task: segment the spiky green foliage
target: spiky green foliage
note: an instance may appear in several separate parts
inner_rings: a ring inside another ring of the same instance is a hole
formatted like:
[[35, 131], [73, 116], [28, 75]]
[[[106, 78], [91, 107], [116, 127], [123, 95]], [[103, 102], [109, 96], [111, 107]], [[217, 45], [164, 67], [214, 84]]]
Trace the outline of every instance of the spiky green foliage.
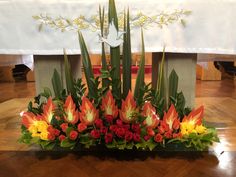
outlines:
[[54, 92], [56, 98], [60, 99], [61, 97], [61, 93], [63, 89], [63, 85], [61, 79], [61, 78], [57, 70], [55, 68], [54, 71], [53, 76], [51, 80]]
[[85, 75], [88, 88], [88, 94], [89, 98], [96, 99], [97, 99], [97, 88], [95, 87], [94, 80], [94, 76], [93, 72], [90, 58], [86, 45], [84, 41], [84, 39], [81, 33], [79, 32], [78, 31], [80, 47], [81, 51], [82, 61]]
[[140, 89], [143, 89], [145, 84], [144, 80], [145, 66], [145, 50], [144, 45], [143, 30], [141, 31], [142, 45], [142, 50], [140, 62], [138, 71], [136, 81], [136, 83], [134, 91], [134, 96], [136, 100], [140, 99], [139, 97], [141, 96], [140, 91]]
[[[112, 78], [112, 91], [113, 95], [118, 102], [120, 102], [121, 94], [121, 89], [120, 72], [120, 48], [119, 46], [117, 47], [110, 47], [110, 52], [111, 64], [113, 71], [111, 76]], [[109, 0], [109, 7], [108, 16], [109, 22], [110, 24], [113, 20], [115, 26], [118, 32], [119, 27], [118, 26], [118, 20], [115, 3], [114, 0]]]
[[[104, 33], [104, 20], [105, 16], [104, 11], [104, 7], [101, 8], [101, 6], [99, 6], [99, 13], [100, 25], [101, 33], [101, 37], [103, 37]], [[102, 52], [101, 56], [102, 64], [102, 69], [103, 73], [104, 71], [108, 71], [107, 63], [106, 62], [105, 47], [104, 42], [102, 42]], [[107, 78], [103, 78], [102, 81], [102, 86], [104, 87], [108, 87], [109, 85], [109, 80]]]
[[126, 97], [128, 93], [130, 89], [131, 91], [131, 63], [132, 59], [131, 48], [130, 29], [129, 14], [129, 8], [127, 11], [127, 17], [125, 11], [124, 13], [124, 27], [125, 35], [124, 33], [123, 55], [123, 63], [122, 61], [123, 67], [123, 98], [127, 98]]
[[67, 93], [72, 95], [72, 96], [76, 95], [74, 87], [74, 82], [72, 74], [70, 65], [67, 54], [66, 55], [66, 51], [64, 48], [64, 61], [65, 71], [65, 75], [66, 83]]

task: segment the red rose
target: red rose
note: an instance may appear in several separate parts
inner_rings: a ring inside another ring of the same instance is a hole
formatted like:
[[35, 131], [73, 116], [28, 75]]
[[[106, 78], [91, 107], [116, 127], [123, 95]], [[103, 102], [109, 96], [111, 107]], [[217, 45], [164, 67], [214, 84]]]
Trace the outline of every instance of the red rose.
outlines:
[[99, 130], [92, 130], [90, 134], [94, 139], [96, 139], [100, 138], [100, 134]]
[[125, 124], [121, 126], [127, 131], [130, 129], [130, 125], [129, 124]]
[[131, 141], [133, 137], [133, 133], [129, 131], [126, 131], [125, 135], [125, 139], [127, 142]]
[[107, 133], [108, 129], [108, 128], [104, 126], [100, 128], [100, 133], [105, 134]]
[[122, 120], [121, 119], [117, 119], [116, 122], [116, 123], [118, 126], [122, 126], [123, 124]]
[[48, 139], [52, 141], [55, 140], [55, 135], [51, 133], [49, 133], [47, 137]]
[[145, 141], [148, 141], [151, 137], [149, 135], [145, 135], [144, 138]]
[[117, 125], [112, 125], [108, 128], [113, 132], [116, 132], [117, 128], [118, 128]]
[[107, 133], [105, 136], [105, 143], [107, 144], [112, 142], [113, 141], [113, 137], [112, 133]]
[[103, 121], [100, 119], [96, 119], [95, 122], [95, 124], [97, 128], [101, 128], [103, 125]]
[[87, 125], [85, 123], [82, 123], [78, 124], [77, 128], [79, 132], [82, 132], [87, 129]]
[[54, 129], [50, 124], [47, 129], [48, 132], [52, 134], [54, 134]]
[[113, 118], [115, 118], [111, 115], [106, 115], [105, 117], [108, 123], [112, 123], [113, 122]]
[[140, 134], [134, 133], [133, 136], [133, 140], [136, 142], [140, 142], [141, 141]]
[[54, 134], [55, 136], [59, 136], [60, 135], [60, 131], [58, 129], [54, 129]]
[[182, 136], [183, 135], [179, 132], [180, 133], [175, 133], [173, 134], [173, 138], [181, 138]]
[[117, 128], [115, 132], [118, 137], [120, 138], [124, 137], [126, 131], [125, 130], [123, 127], [118, 127], [120, 128]]
[[61, 141], [65, 140], [66, 136], [62, 135], [60, 135], [59, 138], [60, 142]]
[[161, 134], [160, 133], [158, 134], [154, 137], [154, 140], [157, 142], [162, 142], [163, 140], [163, 138]]
[[131, 128], [134, 132], [139, 134], [141, 131], [140, 124], [136, 123], [137, 124], [132, 124]]
[[175, 128], [175, 130], [179, 129], [180, 125], [180, 123], [179, 119], [175, 119], [172, 126], [174, 130]]
[[161, 126], [160, 127], [159, 125], [158, 130], [160, 134], [164, 134], [165, 132], [164, 128]]
[[170, 130], [166, 132], [165, 132], [164, 136], [169, 139], [172, 138], [172, 131]]
[[163, 127], [163, 128], [166, 132], [170, 130], [168, 129], [170, 129], [168, 124], [163, 122], [162, 121], [161, 127]]
[[153, 135], [154, 137], [155, 133], [153, 129], [151, 128], [147, 128], [147, 134], [152, 137]]
[[69, 137], [71, 140], [75, 140], [77, 138], [78, 134], [78, 132], [74, 130], [72, 130], [69, 135]]
[[66, 123], [64, 123], [60, 125], [61, 128], [63, 132], [67, 132], [66, 131], [68, 127], [68, 124]]

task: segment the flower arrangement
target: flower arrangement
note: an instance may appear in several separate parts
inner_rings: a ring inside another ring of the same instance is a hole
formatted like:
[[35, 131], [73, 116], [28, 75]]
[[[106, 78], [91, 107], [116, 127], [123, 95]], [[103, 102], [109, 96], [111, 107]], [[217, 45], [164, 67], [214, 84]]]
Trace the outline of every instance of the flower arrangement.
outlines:
[[[105, 55], [104, 42], [102, 42], [102, 64], [101, 75], [97, 77], [93, 75], [91, 63], [87, 48], [81, 32], [78, 32], [82, 59], [87, 86], [83, 84], [81, 79], [76, 80], [72, 77], [70, 67], [67, 56], [65, 51], [64, 59], [66, 86], [65, 88], [60, 78], [60, 75], [55, 69], [52, 78], [53, 92], [49, 89], [45, 87], [44, 92], [35, 97], [34, 104], [30, 101], [27, 111], [21, 114], [22, 128], [21, 142], [29, 144], [38, 144], [44, 149], [52, 149], [57, 147], [74, 149], [75, 148], [89, 148], [92, 146], [103, 145], [108, 148], [119, 149], [135, 149], [147, 150], [160, 149], [171, 147], [180, 147], [189, 148], [197, 150], [206, 150], [214, 142], [219, 142], [215, 128], [211, 128], [204, 124], [203, 116], [204, 110], [203, 106], [193, 110], [185, 107], [185, 100], [183, 92], [177, 92], [178, 84], [178, 77], [174, 69], [168, 78], [165, 77], [165, 71], [164, 69], [165, 55], [164, 51], [160, 66], [157, 84], [155, 87], [151, 87], [151, 83], [146, 85], [144, 80], [145, 50], [143, 32], [141, 33], [142, 41], [142, 54], [134, 91], [131, 91], [131, 51], [130, 34], [129, 11], [124, 14], [124, 29], [125, 33], [123, 37], [123, 81], [120, 77], [120, 46], [110, 46], [111, 66], [107, 66]], [[115, 25], [118, 31], [118, 22], [114, 0], [110, 0], [109, 5], [108, 20]], [[104, 9], [99, 8], [99, 12], [101, 32], [101, 36], [104, 37], [103, 27], [104, 21]]]

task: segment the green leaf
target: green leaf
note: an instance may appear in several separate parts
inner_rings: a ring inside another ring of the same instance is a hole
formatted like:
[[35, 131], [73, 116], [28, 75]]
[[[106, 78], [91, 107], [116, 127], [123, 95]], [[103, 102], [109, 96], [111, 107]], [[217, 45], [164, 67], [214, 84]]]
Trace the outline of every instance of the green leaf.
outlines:
[[[111, 76], [112, 78], [112, 93], [118, 97], [116, 98], [121, 98], [121, 89], [120, 72], [120, 48], [119, 46], [117, 47], [110, 47], [110, 51], [111, 65], [113, 70], [114, 68], [114, 71]], [[114, 0], [109, 0], [109, 1], [108, 20], [110, 24], [113, 20], [115, 26], [118, 32], [119, 27], [118, 26], [118, 20], [115, 3]], [[117, 101], [119, 101], [118, 99]]]
[[95, 87], [95, 83], [91, 80], [94, 80], [94, 76], [93, 72], [90, 58], [86, 45], [84, 41], [84, 39], [81, 33], [79, 31], [78, 33], [80, 46], [81, 52], [82, 60], [85, 76], [87, 83], [89, 93], [89, 97], [92, 98], [97, 98], [97, 88]]
[[129, 14], [129, 8], [127, 11], [127, 18], [126, 15], [125, 11], [124, 13], [124, 30], [126, 33], [124, 34], [123, 41], [124, 39], [123, 48], [123, 63], [122, 61], [123, 69], [123, 98], [127, 98], [126, 97], [128, 94], [129, 90], [131, 90], [131, 63], [132, 59], [131, 48], [130, 29]]
[[56, 98], [61, 98], [61, 93], [63, 89], [61, 78], [57, 70], [55, 68], [54, 71], [52, 79], [51, 79], [54, 92]]
[[64, 139], [66, 140], [61, 141], [60, 147], [61, 145], [61, 147], [73, 149], [76, 143], [75, 141], [72, 141], [68, 138]]
[[175, 71], [174, 68], [169, 76], [169, 96], [175, 98], [176, 100], [177, 96], [178, 84], [178, 76]]
[[144, 43], [143, 34], [143, 30], [141, 31], [142, 45], [142, 50], [140, 62], [139, 69], [137, 74], [136, 83], [134, 91], [134, 96], [136, 100], [141, 99], [143, 98], [140, 98], [141, 94], [140, 93], [140, 89], [144, 87], [145, 83], [144, 80], [145, 64], [145, 50]]
[[67, 93], [72, 95], [73, 97], [76, 94], [75, 91], [73, 78], [69, 62], [68, 57], [66, 53], [66, 51], [64, 48], [64, 59], [65, 71], [65, 75], [66, 83]]
[[51, 91], [48, 87], [44, 87], [44, 90], [42, 94], [41, 92], [41, 95], [47, 98], [51, 97], [52, 95]]

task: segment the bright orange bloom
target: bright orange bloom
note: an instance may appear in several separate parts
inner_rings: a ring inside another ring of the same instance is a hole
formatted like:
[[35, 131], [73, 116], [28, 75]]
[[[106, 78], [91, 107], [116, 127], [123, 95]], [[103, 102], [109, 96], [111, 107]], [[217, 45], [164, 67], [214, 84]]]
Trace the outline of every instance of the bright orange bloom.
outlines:
[[189, 115], [184, 117], [182, 122], [186, 122], [190, 123], [194, 125], [201, 125], [202, 123], [204, 108], [202, 105], [201, 107], [200, 107], [197, 109], [192, 111]]
[[143, 105], [143, 110], [142, 114], [145, 118], [146, 116], [146, 118], [143, 123], [144, 123], [144, 125], [148, 126], [146, 127], [155, 128], [159, 123], [159, 119], [160, 119], [157, 113], [156, 114], [156, 109], [152, 106], [150, 102], [145, 102], [144, 107]]
[[76, 111], [76, 107], [75, 103], [74, 103], [72, 98], [71, 95], [69, 95], [66, 100], [64, 105], [64, 109], [66, 116], [64, 116], [65, 121], [69, 123], [74, 124], [78, 122], [79, 116], [77, 109]]
[[50, 124], [53, 117], [54, 113], [53, 113], [55, 109], [55, 104], [53, 102], [51, 97], [49, 97], [46, 104], [43, 106], [43, 114], [40, 116], [42, 120], [46, 121], [49, 125]]
[[28, 129], [33, 123], [34, 125], [34, 122], [42, 120], [40, 118], [31, 112], [24, 112], [22, 116], [22, 124]]
[[178, 117], [178, 113], [177, 113], [175, 108], [173, 104], [172, 104], [167, 112], [166, 114], [166, 112], [164, 113], [163, 122], [167, 124], [168, 125], [170, 130], [174, 129], [172, 128], [176, 129], [177, 126], [178, 128], [180, 123]]
[[106, 95], [106, 96], [102, 98], [102, 101], [101, 110], [104, 111], [104, 115], [105, 117], [110, 115], [114, 117], [112, 118], [116, 118], [118, 115], [118, 109], [116, 105], [115, 106], [115, 101], [112, 94], [110, 90], [109, 90]]
[[97, 118], [98, 120], [99, 114], [98, 110], [95, 109], [95, 108], [88, 98], [84, 97], [82, 99], [82, 104], [80, 108], [81, 112], [79, 114], [80, 120], [81, 122], [86, 124], [87, 125], [92, 125]]
[[120, 113], [120, 117], [123, 122], [128, 123], [132, 122], [135, 118], [134, 114], [137, 112], [136, 103], [132, 95], [131, 91], [129, 91], [129, 92], [125, 100], [126, 101], [122, 100], [122, 104], [121, 109], [119, 113]]

